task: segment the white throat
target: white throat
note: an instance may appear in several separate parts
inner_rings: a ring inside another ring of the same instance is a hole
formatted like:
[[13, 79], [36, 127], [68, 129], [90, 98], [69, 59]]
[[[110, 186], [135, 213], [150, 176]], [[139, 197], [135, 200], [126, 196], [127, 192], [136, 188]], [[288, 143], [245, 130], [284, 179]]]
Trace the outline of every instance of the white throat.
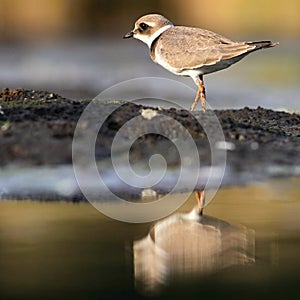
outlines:
[[154, 35], [149, 36], [137, 35], [133, 37], [142, 41], [147, 44], [149, 48], [150, 48], [153, 41], [165, 31], [169, 29], [170, 28], [174, 27], [173, 23], [162, 27], [153, 34]]

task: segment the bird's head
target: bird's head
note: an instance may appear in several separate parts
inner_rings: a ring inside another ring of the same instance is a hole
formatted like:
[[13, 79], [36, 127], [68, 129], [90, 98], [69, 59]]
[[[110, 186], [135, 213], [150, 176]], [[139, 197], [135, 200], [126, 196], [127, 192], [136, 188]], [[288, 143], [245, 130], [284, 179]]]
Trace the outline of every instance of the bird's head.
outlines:
[[140, 40], [148, 45], [149, 47], [150, 48], [153, 41], [161, 34], [166, 30], [174, 26], [168, 19], [161, 15], [157, 14], [150, 14], [140, 17], [135, 23], [134, 29], [126, 34], [123, 38], [130, 38], [132, 37], [136, 39]]

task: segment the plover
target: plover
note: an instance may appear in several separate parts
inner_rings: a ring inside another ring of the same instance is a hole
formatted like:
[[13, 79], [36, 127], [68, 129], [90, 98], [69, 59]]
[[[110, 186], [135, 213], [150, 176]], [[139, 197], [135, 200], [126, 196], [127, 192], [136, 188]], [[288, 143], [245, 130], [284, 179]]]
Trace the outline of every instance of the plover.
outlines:
[[269, 41], [239, 42], [233, 41], [223, 36], [208, 30], [197, 28], [181, 26], [174, 26], [168, 19], [161, 15], [157, 14], [149, 14], [142, 17], [136, 21], [134, 29], [126, 34], [123, 38], [135, 38], [147, 44], [150, 50], [150, 54], [153, 61], [159, 64], [169, 71], [177, 75], [186, 76], [190, 76], [194, 81], [198, 88], [196, 96], [190, 110], [193, 111], [201, 98], [202, 110], [206, 111], [206, 99], [203, 75], [211, 73], [227, 68], [240, 60], [250, 53], [265, 48], [276, 46], [279, 43], [273, 43]]

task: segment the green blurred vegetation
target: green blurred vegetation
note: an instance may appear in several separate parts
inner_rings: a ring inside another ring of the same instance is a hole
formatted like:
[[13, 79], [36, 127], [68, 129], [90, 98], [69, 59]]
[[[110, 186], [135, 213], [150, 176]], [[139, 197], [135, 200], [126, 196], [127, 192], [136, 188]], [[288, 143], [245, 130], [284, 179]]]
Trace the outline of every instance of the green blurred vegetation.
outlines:
[[217, 31], [226, 35], [261, 37], [265, 36], [269, 38], [276, 37], [299, 38], [300, 34], [300, 0], [288, 0], [284, 2], [279, 0], [254, 0], [250, 1], [242, 0], [155, 0], [148, 1], [130, 0], [124, 1], [108, 0], [0, 0], [0, 40], [14, 40], [68, 38], [81, 36], [106, 35], [118, 35], [127, 31], [138, 17], [144, 14], [156, 12], [163, 14], [177, 24], [202, 27]]

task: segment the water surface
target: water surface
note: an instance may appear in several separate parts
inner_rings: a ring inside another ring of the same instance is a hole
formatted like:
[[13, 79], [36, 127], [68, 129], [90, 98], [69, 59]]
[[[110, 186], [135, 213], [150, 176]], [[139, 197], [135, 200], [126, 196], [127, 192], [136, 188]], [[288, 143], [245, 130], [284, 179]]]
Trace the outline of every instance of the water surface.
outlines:
[[[0, 296], [4, 299], [40, 299], [45, 297], [54, 298], [97, 299], [137, 299], [151, 295], [155, 298], [190, 299], [201, 296], [205, 298], [247, 299], [272, 297], [276, 299], [296, 297], [300, 290], [298, 280], [300, 273], [300, 218], [300, 198], [299, 179], [290, 179], [238, 188], [234, 187], [221, 189], [215, 198], [206, 208], [205, 215], [216, 218], [221, 225], [205, 224], [210, 226], [206, 232], [209, 237], [220, 233], [217, 242], [225, 236], [222, 226], [226, 226], [247, 232], [251, 247], [245, 247], [239, 242], [229, 247], [230, 253], [218, 248], [218, 257], [213, 242], [210, 252], [211, 264], [206, 256], [205, 264], [214, 267], [201, 269], [200, 255], [208, 245], [205, 241], [198, 248], [199, 252], [181, 252], [183, 235], [172, 241], [180, 247], [172, 249], [164, 248], [167, 259], [176, 257], [171, 253], [178, 249], [176, 259], [165, 265], [163, 275], [159, 278], [159, 284], [150, 286], [147, 277], [139, 277], [138, 268], [148, 261], [141, 256], [136, 257], [134, 247], [138, 241], [145, 238], [159, 223], [137, 224], [129, 224], [111, 220], [100, 213], [88, 203], [75, 204], [63, 202], [0, 201]], [[185, 214], [191, 211], [196, 203], [192, 196], [177, 213]], [[222, 257], [231, 257], [231, 264], [221, 264]], [[198, 260], [197, 268], [182, 262], [192, 261]], [[167, 238], [162, 235], [160, 242], [166, 242]], [[157, 267], [163, 266], [156, 259]]]

